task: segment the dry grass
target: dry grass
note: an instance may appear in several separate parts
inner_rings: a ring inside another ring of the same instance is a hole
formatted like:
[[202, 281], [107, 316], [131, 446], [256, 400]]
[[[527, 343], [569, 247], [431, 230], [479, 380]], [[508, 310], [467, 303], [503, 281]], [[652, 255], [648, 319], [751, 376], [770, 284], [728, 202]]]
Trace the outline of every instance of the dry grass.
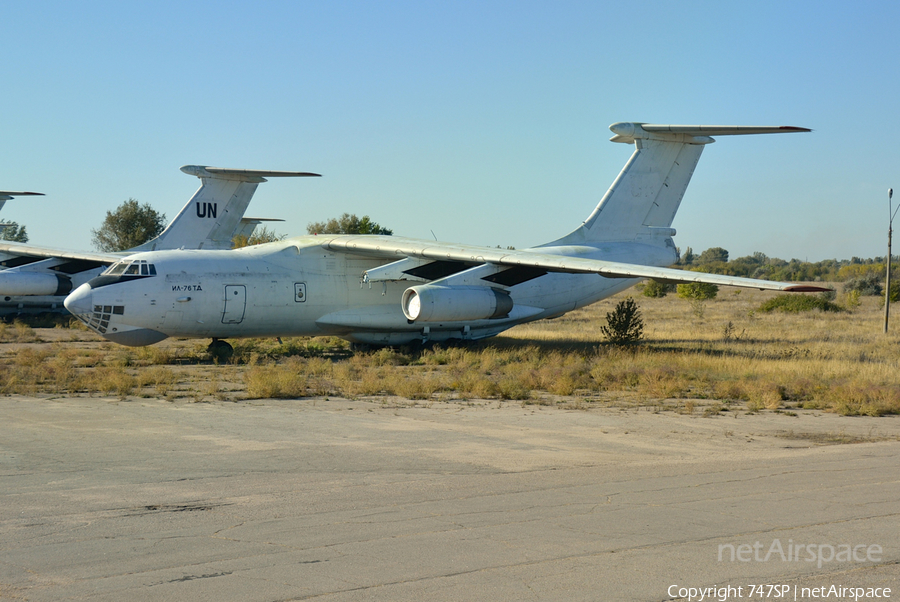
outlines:
[[306, 396], [307, 392], [307, 378], [294, 366], [290, 365], [280, 366], [272, 365], [270, 366], [256, 366], [250, 369], [246, 374], [247, 395], [252, 398], [296, 398]]
[[688, 302], [672, 295], [661, 299], [637, 297], [645, 322], [643, 343], [625, 349], [605, 344], [600, 330], [606, 315], [625, 294], [556, 319], [519, 326], [502, 336], [466, 346], [438, 346], [425, 350], [387, 349], [352, 354], [345, 342], [331, 338], [255, 339], [235, 341], [235, 356], [225, 364], [216, 365], [205, 351], [207, 341], [168, 341], [157, 346], [133, 349], [102, 342], [72, 342], [62, 334], [56, 343], [41, 343], [41, 338], [52, 333], [19, 325], [0, 325], [0, 389], [1, 393], [137, 395], [193, 399], [294, 398], [332, 395], [350, 397], [393, 396], [416, 400], [455, 399], [502, 399], [579, 408], [614, 405], [710, 415], [737, 408], [752, 412], [797, 408], [817, 408], [848, 415], [880, 415], [900, 412], [900, 336], [881, 334], [883, 314], [877, 298], [863, 298], [850, 312], [764, 313], [757, 309], [773, 292], [722, 290], [717, 299], [706, 303], [701, 318]]
[[17, 320], [10, 324], [4, 322], [0, 322], [0, 342], [10, 342], [23, 343], [38, 342], [40, 340], [33, 328]]
[[[723, 291], [718, 299], [706, 303], [703, 318], [698, 318], [688, 303], [670, 296], [662, 299], [639, 298], [645, 322], [645, 340], [627, 358], [597, 346], [598, 357], [606, 350], [605, 361], [593, 363], [592, 375], [597, 385], [615, 389], [636, 389], [646, 396], [711, 399], [745, 402], [750, 410], [773, 409], [787, 405], [821, 408], [845, 414], [877, 415], [900, 412], [900, 336], [882, 333], [883, 310], [877, 298], [863, 298], [860, 305], [848, 313], [812, 312], [796, 314], [762, 313], [757, 308], [774, 293], [751, 291]], [[601, 317], [617, 303], [616, 297], [552, 321], [524, 325], [509, 332], [504, 339], [584, 349], [600, 339]]]
[[896, 436], [886, 436], [873, 433], [864, 436], [856, 435], [851, 435], [844, 432], [796, 432], [792, 430], [779, 433], [775, 436], [788, 439], [805, 441], [819, 445], [838, 445], [858, 443], [865, 443], [887, 441], [894, 441], [898, 440]]

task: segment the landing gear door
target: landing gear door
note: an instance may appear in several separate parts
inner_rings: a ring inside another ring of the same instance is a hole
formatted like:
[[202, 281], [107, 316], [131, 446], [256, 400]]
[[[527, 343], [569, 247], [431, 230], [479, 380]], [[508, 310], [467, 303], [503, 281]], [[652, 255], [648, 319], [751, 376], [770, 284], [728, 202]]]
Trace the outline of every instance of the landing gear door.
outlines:
[[224, 309], [222, 323], [227, 324], [237, 324], [242, 322], [244, 316], [246, 303], [246, 287], [243, 285], [225, 285], [225, 292]]

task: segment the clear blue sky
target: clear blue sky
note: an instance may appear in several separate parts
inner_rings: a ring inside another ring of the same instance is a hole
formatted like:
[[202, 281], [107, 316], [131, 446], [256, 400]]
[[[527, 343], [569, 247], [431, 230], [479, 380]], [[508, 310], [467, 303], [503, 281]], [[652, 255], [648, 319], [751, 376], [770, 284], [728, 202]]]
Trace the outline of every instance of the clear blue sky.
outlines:
[[9, 201], [0, 217], [26, 224], [33, 243], [89, 250], [91, 228], [98, 228], [107, 212], [131, 196], [173, 217], [200, 183], [179, 171], [181, 164], [319, 172], [324, 178], [274, 181], [261, 185], [247, 215], [285, 218], [277, 232], [304, 235], [307, 223], [349, 212], [369, 216], [398, 235], [523, 248], [569, 233], [589, 214], [632, 152], [632, 147], [608, 142], [614, 121], [801, 126], [815, 129], [811, 134], [724, 138], [707, 147], [675, 222], [677, 245], [699, 250], [722, 245], [735, 257], [761, 250], [771, 256], [814, 260], [885, 255], [888, 187], [900, 188], [897, 142], [900, 120], [900, 4], [889, 2], [534, 2], [190, 2], [33, 2], [0, 4], [3, 29], [0, 189], [41, 190], [47, 197]]

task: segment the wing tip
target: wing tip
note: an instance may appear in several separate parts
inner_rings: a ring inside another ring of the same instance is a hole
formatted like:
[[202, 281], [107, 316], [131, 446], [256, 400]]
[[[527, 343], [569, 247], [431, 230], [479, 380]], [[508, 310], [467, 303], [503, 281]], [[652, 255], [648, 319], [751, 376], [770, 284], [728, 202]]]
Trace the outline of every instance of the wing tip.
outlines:
[[812, 285], [795, 285], [791, 286], [786, 286], [783, 290], [787, 292], [830, 292], [834, 290], [834, 289], [828, 287], [824, 287]]

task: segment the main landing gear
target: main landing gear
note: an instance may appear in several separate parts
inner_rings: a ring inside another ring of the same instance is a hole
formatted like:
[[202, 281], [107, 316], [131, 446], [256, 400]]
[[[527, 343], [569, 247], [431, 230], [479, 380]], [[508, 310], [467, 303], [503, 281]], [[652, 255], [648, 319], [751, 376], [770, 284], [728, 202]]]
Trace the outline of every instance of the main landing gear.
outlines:
[[214, 360], [219, 362], [228, 360], [233, 354], [233, 347], [227, 342], [214, 337], [207, 350], [211, 355]]

